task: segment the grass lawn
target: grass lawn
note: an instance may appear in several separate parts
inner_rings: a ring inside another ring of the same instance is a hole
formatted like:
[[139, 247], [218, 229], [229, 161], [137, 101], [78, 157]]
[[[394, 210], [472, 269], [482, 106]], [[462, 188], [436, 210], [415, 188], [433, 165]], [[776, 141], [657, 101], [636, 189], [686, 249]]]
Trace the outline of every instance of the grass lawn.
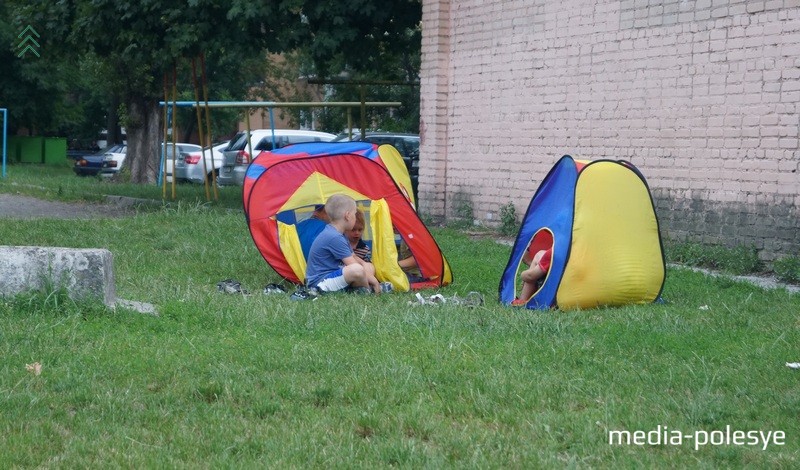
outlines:
[[[496, 303], [497, 284], [510, 249], [489, 239], [477, 240], [451, 228], [432, 230], [454, 268], [455, 284], [440, 291], [446, 296], [480, 290], [488, 303], [476, 309], [454, 306], [409, 306], [413, 293], [372, 296], [330, 295], [314, 301], [293, 302], [285, 295], [261, 295], [261, 286], [279, 280], [255, 249], [241, 213], [226, 202], [207, 205], [190, 203], [141, 212], [131, 217], [85, 221], [0, 219], [0, 244], [108, 248], [114, 255], [118, 296], [158, 305], [159, 318], [70, 300], [56, 291], [0, 300], [0, 468], [31, 467], [97, 468], [102, 467], [449, 467], [777, 467], [800, 467], [800, 372], [786, 368], [785, 362], [800, 362], [800, 297], [679, 269], [669, 271], [663, 296], [667, 303], [570, 312], [513, 310]], [[115, 185], [54, 172], [35, 185], [63, 188], [50, 197], [88, 199], [94, 183], [97, 192], [112, 192]], [[679, 445], [609, 445], [609, 431], [658, 431], [690, 435]], [[773, 432], [769, 446], [731, 443], [734, 431]], [[234, 277], [255, 294], [247, 297], [217, 293], [216, 282]], [[0, 191], [16, 193], [29, 174], [14, 179], [14, 166], [7, 181], [0, 181]], [[696, 446], [704, 432], [716, 442], [728, 428], [728, 444]], [[25, 368], [36, 361], [43, 367], [38, 377]], [[781, 446], [774, 439], [776, 430], [786, 434]]]

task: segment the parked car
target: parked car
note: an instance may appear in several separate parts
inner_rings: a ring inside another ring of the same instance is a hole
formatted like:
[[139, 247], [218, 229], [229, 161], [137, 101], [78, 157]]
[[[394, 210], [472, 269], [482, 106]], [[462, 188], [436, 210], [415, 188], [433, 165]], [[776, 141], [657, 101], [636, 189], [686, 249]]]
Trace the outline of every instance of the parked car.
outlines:
[[[419, 156], [420, 140], [419, 135], [414, 134], [379, 132], [367, 132], [363, 139], [360, 138], [360, 131], [353, 130], [353, 140], [361, 140], [366, 141], [380, 145], [385, 144], [390, 144], [396, 148], [402, 156], [410, 175], [415, 199], [417, 198], [418, 177], [419, 169]], [[349, 134], [340, 135], [336, 140], [349, 140]]]
[[103, 154], [103, 164], [100, 172], [101, 176], [112, 176], [118, 174], [124, 163], [127, 151], [127, 145], [123, 144], [115, 145], [105, 150]]
[[[273, 137], [271, 129], [252, 130], [250, 140], [253, 156], [251, 156], [246, 132], [239, 133], [231, 140], [229, 145], [223, 152], [224, 157], [222, 166], [219, 171], [218, 185], [243, 185], [247, 168], [254, 157], [262, 151], [268, 151], [273, 149]], [[328, 133], [304, 130], [296, 130], [276, 129], [274, 132], [275, 148], [281, 148], [290, 144], [308, 142], [328, 142], [334, 140], [336, 136]]]
[[93, 154], [83, 154], [77, 157], [73, 166], [74, 173], [79, 176], [95, 176], [99, 174], [103, 167], [106, 150], [101, 151]]
[[[195, 144], [181, 143], [176, 143], [175, 146], [177, 149], [178, 154], [175, 158], [175, 166], [178, 170], [176, 171], [180, 172], [186, 156], [191, 153], [198, 153], [202, 150], [201, 146]], [[163, 152], [164, 144], [161, 145], [162, 151], [161, 150], [162, 155], [165, 155], [166, 165], [165, 177], [167, 182], [171, 182], [173, 174], [173, 145], [171, 141], [166, 144], [166, 153]]]
[[[203, 184], [206, 177], [210, 178], [213, 171], [219, 176], [219, 170], [222, 165], [224, 156], [222, 152], [229, 144], [229, 140], [224, 142], [207, 147], [203, 151], [199, 150], [193, 151], [183, 154], [181, 158], [176, 161], [176, 165], [175, 174], [178, 180], [186, 180], [193, 183]], [[205, 167], [203, 163], [203, 155], [205, 155]]]

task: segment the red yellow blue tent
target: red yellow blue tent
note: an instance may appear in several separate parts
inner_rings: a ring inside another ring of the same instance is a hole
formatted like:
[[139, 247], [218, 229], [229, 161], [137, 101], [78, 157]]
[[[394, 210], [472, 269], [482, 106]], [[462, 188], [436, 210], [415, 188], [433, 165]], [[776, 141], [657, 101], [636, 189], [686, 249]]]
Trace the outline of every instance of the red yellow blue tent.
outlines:
[[[248, 167], [243, 188], [244, 210], [252, 238], [267, 263], [282, 277], [296, 283], [304, 282], [306, 265], [296, 225], [308, 218], [316, 205], [325, 203], [330, 196], [337, 193], [347, 194], [355, 199], [367, 222], [363, 238], [372, 246], [372, 260], [379, 280], [392, 282], [397, 291], [406, 291], [410, 288], [436, 287], [452, 283], [452, 274], [449, 265], [435, 240], [416, 213], [409, 175], [401, 156], [392, 145], [377, 145], [366, 142], [316, 142], [291, 145], [258, 155]], [[411, 283], [398, 265], [398, 246], [406, 246], [416, 261], [424, 281]]]
[[557, 162], [544, 179], [532, 198], [499, 285], [499, 301], [509, 305], [519, 294], [519, 273], [527, 267], [522, 261], [526, 251], [552, 248], [552, 261], [544, 280], [525, 305], [528, 309], [545, 309], [555, 307], [566, 309], [653, 302], [660, 296], [666, 272], [659, 226], [648, 186], [642, 173], [629, 162], [612, 160], [580, 161], [566, 155]]

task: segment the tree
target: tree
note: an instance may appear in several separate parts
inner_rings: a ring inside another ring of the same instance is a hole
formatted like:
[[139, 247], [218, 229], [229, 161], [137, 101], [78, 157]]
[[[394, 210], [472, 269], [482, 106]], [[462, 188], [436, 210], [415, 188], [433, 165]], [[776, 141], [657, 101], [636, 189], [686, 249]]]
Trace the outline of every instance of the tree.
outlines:
[[[116, 0], [7, 0], [0, 8], [8, 8], [11, 27], [0, 25], [0, 36], [5, 40], [29, 23], [42, 33], [42, 46], [50, 58], [37, 64], [40, 69], [28, 64], [0, 77], [0, 98], [3, 94], [3, 80], [7, 78], [13, 91], [6, 91], [29, 105], [26, 109], [28, 121], [41, 126], [51, 117], [54, 103], [67, 103], [59, 117], [70, 111], [79, 112], [67, 98], [76, 95], [64, 84], [71, 72], [80, 79], [92, 76], [103, 79], [98, 87], [110, 103], [118, 96], [128, 139], [128, 157], [132, 182], [147, 183], [156, 180], [161, 113], [157, 104], [164, 97], [163, 84], [165, 73], [171, 73], [176, 64], [185, 73], [189, 58], [205, 53], [211, 83], [229, 83], [217, 97], [245, 97], [247, 86], [259, 83], [263, 76], [247, 75], [253, 68], [242, 64], [267, 63], [267, 53], [301, 49], [319, 77], [345, 72], [354, 78], [415, 79], [418, 74], [421, 0], [389, 0], [378, 3], [372, 0], [283, 0], [279, 2], [266, 0], [144, 0], [137, 2], [120, 2]], [[0, 49], [0, 57], [10, 51]], [[64, 68], [52, 68], [60, 62]]]
[[[91, 59], [76, 61], [53, 48], [37, 47], [36, 53], [28, 51], [20, 58], [19, 36], [28, 24], [21, 21], [14, 21], [17, 17], [8, 4], [0, 3], [0, 61], [3, 65], [3, 72], [0, 76], [0, 103], [9, 109], [11, 133], [21, 128], [43, 135], [64, 135], [64, 131], [68, 129], [77, 131], [69, 133], [77, 137], [91, 135], [92, 131], [83, 127], [84, 117], [102, 112], [103, 104], [97, 100], [101, 93], [92, 93], [97, 84], [91, 82], [95, 76], [86, 70], [91, 68]], [[37, 42], [45, 43], [41, 36]]]
[[224, 57], [252, 57], [261, 55], [265, 49], [281, 50], [290, 43], [294, 31], [293, 24], [300, 21], [298, 0], [288, 0], [280, 2], [241, 0], [192, 0], [188, 2], [175, 0], [145, 0], [137, 2], [119, 2], [115, 0], [78, 0], [54, 3], [46, 0], [20, 1], [14, 0], [19, 17], [42, 26], [54, 48], [59, 43], [75, 51], [88, 51], [98, 57], [109, 69], [108, 83], [112, 92], [120, 95], [128, 141], [128, 159], [133, 183], [150, 183], [156, 181], [161, 112], [157, 103], [163, 99], [164, 75], [189, 59], [204, 53], [211, 63]]
[[[378, 2], [371, 0], [310, 0], [303, 3], [303, 12], [307, 28], [301, 47], [307, 59], [311, 73], [318, 78], [345, 78], [354, 82], [369, 81], [416, 83], [419, 79], [421, 44], [421, 0], [389, 0]], [[381, 108], [368, 109], [367, 121], [376, 123], [385, 130], [408, 131], [419, 131], [419, 87], [405, 86], [370, 85], [365, 89], [369, 100], [390, 101], [400, 100], [404, 104], [399, 110], [391, 111]], [[361, 90], [359, 86], [340, 85], [331, 87], [330, 99], [338, 101], [357, 101], [361, 99]], [[346, 120], [338, 110], [326, 110], [323, 114], [324, 126], [340, 131]], [[353, 116], [356, 123], [360, 121], [360, 109], [356, 109]]]

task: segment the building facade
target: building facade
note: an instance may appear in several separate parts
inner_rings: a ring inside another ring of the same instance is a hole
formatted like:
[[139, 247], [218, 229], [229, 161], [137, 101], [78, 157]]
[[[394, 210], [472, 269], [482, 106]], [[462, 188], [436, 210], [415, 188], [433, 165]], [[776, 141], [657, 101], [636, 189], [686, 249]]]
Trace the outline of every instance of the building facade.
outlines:
[[621, 159], [633, 162], [648, 179], [664, 235], [671, 239], [756, 247], [764, 260], [800, 253], [800, 107], [800, 0], [560, 0], [424, 0], [421, 84], [421, 145], [420, 190], [421, 210], [435, 218], [452, 218], [471, 210], [476, 223], [497, 224], [501, 207], [511, 202], [521, 215], [547, 171], [565, 153], [580, 159]]

